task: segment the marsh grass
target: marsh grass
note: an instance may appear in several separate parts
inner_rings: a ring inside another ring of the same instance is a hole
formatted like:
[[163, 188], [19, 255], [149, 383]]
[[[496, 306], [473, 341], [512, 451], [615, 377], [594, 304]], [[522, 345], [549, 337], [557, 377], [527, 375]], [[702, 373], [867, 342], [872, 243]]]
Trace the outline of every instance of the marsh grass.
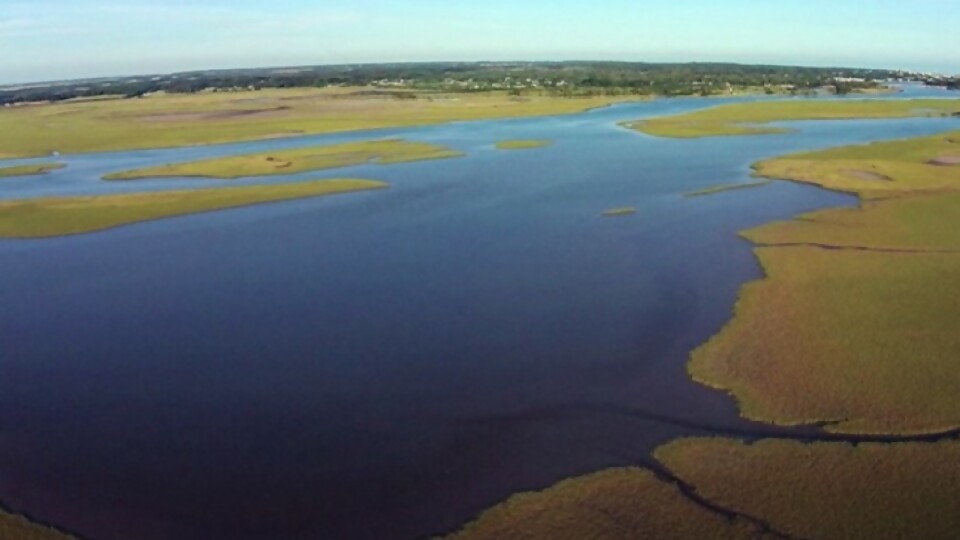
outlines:
[[789, 132], [789, 129], [766, 125], [776, 122], [811, 120], [871, 119], [937, 116], [947, 116], [960, 111], [960, 100], [854, 100], [832, 101], [787, 100], [724, 105], [713, 108], [676, 115], [625, 123], [624, 126], [653, 136], [676, 138], [699, 138], [703, 137], [775, 134]]
[[61, 169], [67, 166], [61, 163], [45, 163], [43, 164], [27, 165], [7, 167], [0, 167], [0, 178], [42, 175], [52, 171]]
[[385, 188], [387, 183], [368, 180], [350, 179], [338, 179], [283, 184], [116, 195], [48, 198], [0, 202], [0, 238], [38, 238], [81, 234], [144, 221], [287, 200]]
[[881, 250], [930, 251], [960, 251], [960, 227], [949, 226], [950, 223], [960, 223], [960, 193], [935, 193], [899, 198], [863, 202], [860, 208], [827, 210], [804, 215], [792, 220], [780, 221], [742, 232], [742, 236], [759, 245], [815, 244], [841, 248], [861, 248]]
[[746, 522], [728, 519], [696, 504], [683, 496], [675, 485], [659, 480], [648, 470], [633, 468], [607, 470], [599, 473], [562, 482], [542, 492], [516, 495], [505, 502], [485, 512], [461, 531], [450, 536], [447, 540], [634, 540], [646, 538], [661, 540], [682, 540], [707, 539], [722, 540], [767, 538]]
[[925, 192], [937, 192], [960, 189], [960, 167], [937, 165], [936, 160], [949, 156], [960, 154], [960, 130], [943, 135], [846, 147], [822, 151], [797, 154], [760, 162], [753, 166], [757, 174], [762, 176], [816, 184], [829, 189], [857, 194], [864, 200], [898, 197]]
[[626, 98], [558, 98], [533, 96], [519, 99], [504, 92], [490, 92], [474, 94], [423, 94], [411, 99], [364, 95], [363, 88], [328, 88], [324, 89], [292, 89], [182, 95], [153, 95], [141, 99], [77, 101], [0, 109], [0, 158], [45, 156], [54, 152], [77, 153], [201, 145], [315, 134], [434, 124], [456, 121], [539, 116], [575, 113], [621, 101]]
[[[806, 182], [858, 194], [864, 201], [860, 208], [819, 212], [743, 232], [747, 239], [766, 246], [756, 251], [767, 277], [743, 288], [734, 318], [723, 331], [694, 353], [689, 368], [696, 381], [733, 393], [746, 417], [773, 423], [792, 424], [827, 422], [830, 431], [909, 434], [942, 431], [960, 426], [960, 378], [956, 377], [960, 334], [955, 329], [960, 310], [960, 233], [954, 225], [960, 217], [960, 170], [929, 164], [931, 157], [954, 151], [959, 132], [945, 135], [812, 152], [763, 162], [755, 166], [762, 175]], [[850, 177], [849, 170], [873, 172], [884, 181]]]
[[77, 540], [73, 537], [52, 528], [34, 523], [22, 516], [16, 515], [0, 510], [0, 539], [7, 540]]
[[853, 446], [838, 443], [802, 444], [794, 442], [770, 440], [749, 444], [727, 439], [686, 439], [673, 442], [657, 450], [656, 457], [679, 477], [696, 488], [698, 493], [717, 504], [764, 520], [777, 530], [798, 538], [825, 540], [869, 539], [874, 540], [901, 540], [906, 539], [953, 540], [960, 529], [960, 443], [953, 441], [934, 443], [864, 444]]
[[160, 177], [200, 177], [224, 179], [259, 176], [286, 175], [372, 163], [384, 165], [419, 161], [460, 157], [465, 154], [441, 146], [395, 139], [360, 142], [218, 158], [178, 164], [172, 164], [105, 175], [105, 180], [129, 180]]
[[[447, 540], [583, 540], [632, 540], [639, 539], [690, 540], [742, 538], [758, 539], [791, 537], [824, 540], [870, 539], [875, 540], [900, 540], [910, 538], [953, 540], [960, 529], [960, 513], [955, 512], [960, 496], [960, 442], [876, 444], [804, 443], [780, 440], [763, 440], [750, 444], [727, 438], [678, 439], [655, 450], [655, 458], [714, 508], [724, 508], [725, 515], [698, 504], [683, 494], [674, 482], [666, 482], [643, 468], [615, 468], [561, 482], [543, 491], [516, 495], [487, 511]], [[779, 534], [765, 533], [744, 517], [765, 523]]]
[[723, 331], [693, 353], [689, 369], [696, 381], [731, 392], [737, 399], [743, 415], [758, 421], [787, 425], [829, 422], [827, 430], [838, 432], [915, 434], [946, 431], [960, 426], [960, 379], [957, 374], [956, 351], [960, 350], [960, 333], [955, 331], [960, 315], [960, 254], [910, 254], [828, 250], [814, 247], [775, 247], [756, 250], [768, 278], [743, 287], [734, 318]]
[[552, 141], [546, 140], [509, 140], [496, 143], [496, 148], [502, 150], [527, 150], [547, 147], [553, 145]]

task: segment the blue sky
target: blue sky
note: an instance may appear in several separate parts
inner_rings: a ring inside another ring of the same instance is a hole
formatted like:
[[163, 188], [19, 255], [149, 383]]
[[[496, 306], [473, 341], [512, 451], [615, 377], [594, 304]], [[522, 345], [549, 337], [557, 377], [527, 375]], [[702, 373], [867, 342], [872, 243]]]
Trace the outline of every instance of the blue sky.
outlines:
[[309, 2], [302, 0], [0, 0], [0, 82], [20, 82], [92, 76], [152, 73], [195, 69], [333, 63], [452, 60], [606, 59], [640, 61], [708, 61], [905, 68], [960, 73], [960, 0], [680, 0], [650, 2], [616, 0], [329, 0]]

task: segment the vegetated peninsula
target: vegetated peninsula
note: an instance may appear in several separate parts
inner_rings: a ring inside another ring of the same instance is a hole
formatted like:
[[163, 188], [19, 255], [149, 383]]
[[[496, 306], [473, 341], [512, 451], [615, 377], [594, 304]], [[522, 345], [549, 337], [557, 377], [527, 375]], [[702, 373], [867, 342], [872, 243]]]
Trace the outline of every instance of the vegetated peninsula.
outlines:
[[371, 141], [226, 157], [122, 172], [104, 176], [105, 180], [127, 180], [162, 177], [200, 177], [224, 179], [258, 176], [285, 175], [371, 163], [384, 165], [418, 161], [462, 157], [463, 153], [441, 146], [395, 139]]
[[871, 119], [943, 116], [957, 115], [960, 111], [960, 100], [852, 100], [830, 101], [790, 100], [732, 104], [676, 115], [625, 123], [624, 126], [654, 136], [676, 138], [695, 138], [717, 136], [752, 135], [774, 134], [789, 132], [788, 128], [775, 127], [767, 124], [778, 122], [814, 120]]
[[0, 201], [0, 238], [40, 238], [71, 235], [92, 232], [144, 221], [267, 203], [385, 188], [389, 185], [379, 181], [356, 179], [336, 179], [293, 183], [116, 195], [44, 198], [24, 200]]
[[0, 178], [6, 178], [28, 176], [34, 176], [46, 174], [52, 171], [64, 168], [67, 165], [60, 163], [44, 163], [42, 164], [35, 164], [18, 166], [0, 167]]
[[[955, 351], [960, 350], [960, 335], [954, 329], [960, 317], [960, 282], [949, 277], [960, 274], [960, 231], [948, 225], [960, 219], [960, 167], [936, 164], [960, 153], [960, 133], [801, 154], [759, 163], [756, 171], [765, 176], [812, 183], [860, 195], [864, 201], [860, 209], [819, 212], [793, 221], [776, 223], [743, 233], [761, 247], [756, 250], [768, 278], [745, 287], [733, 321], [694, 355], [690, 371], [698, 381], [733, 393], [745, 415], [753, 419], [782, 424], [826, 422], [833, 432], [901, 434], [941, 432], [960, 427], [960, 379], [956, 375]], [[775, 368], [766, 367], [771, 358], [777, 359]]]

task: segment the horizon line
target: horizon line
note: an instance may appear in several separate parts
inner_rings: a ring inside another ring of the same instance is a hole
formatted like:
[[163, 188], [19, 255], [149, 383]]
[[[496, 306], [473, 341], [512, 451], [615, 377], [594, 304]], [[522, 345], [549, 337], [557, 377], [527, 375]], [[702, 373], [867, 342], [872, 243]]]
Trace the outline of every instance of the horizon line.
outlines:
[[297, 69], [324, 67], [375, 66], [457, 64], [490, 64], [494, 65], [525, 64], [560, 64], [569, 63], [675, 65], [728, 65], [758, 67], [779, 67], [902, 72], [909, 74], [923, 74], [952, 76], [946, 73], [903, 68], [846, 66], [838, 64], [823, 65], [778, 63], [758, 63], [731, 61], [665, 61], [582, 59], [548, 60], [451, 60], [367, 61], [308, 64], [281, 64], [244, 67], [217, 67], [169, 71], [162, 71], [118, 74], [56, 79], [15, 81], [11, 82], [0, 82], [0, 89], [6, 87], [48, 85], [64, 83], [156, 76], [164, 76], [216, 72]]

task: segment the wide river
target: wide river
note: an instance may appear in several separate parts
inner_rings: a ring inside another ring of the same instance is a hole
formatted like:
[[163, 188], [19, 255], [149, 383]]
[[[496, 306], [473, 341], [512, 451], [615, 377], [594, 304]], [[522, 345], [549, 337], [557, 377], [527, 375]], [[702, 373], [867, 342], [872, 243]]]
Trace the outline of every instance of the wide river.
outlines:
[[[609, 467], [645, 463], [652, 449], [671, 438], [719, 432], [762, 436], [774, 429], [740, 420], [732, 399], [691, 382], [684, 371], [688, 353], [728, 321], [739, 286], [762, 275], [748, 244], [735, 235], [740, 230], [815, 209], [856, 204], [851, 197], [786, 182], [705, 197], [685, 198], [681, 193], [718, 184], [749, 181], [750, 163], [787, 152], [935, 133], [960, 126], [956, 119], [804, 122], [790, 135], [682, 140], [657, 139], [617, 127], [619, 121], [697, 109], [733, 100], [681, 99], [622, 105], [571, 116], [467, 123], [182, 149], [67, 156], [68, 168], [46, 177], [0, 181], [0, 199], [223, 185], [185, 178], [112, 184], [98, 180], [106, 172], [196, 158], [390, 136], [449, 145], [468, 154], [466, 158], [388, 166], [369, 165], [266, 181], [348, 176], [388, 180], [391, 190], [267, 205], [139, 224], [83, 236], [35, 241], [0, 241], [0, 502], [95, 540], [410, 540], [450, 531], [513, 492], [544, 488], [560, 479]], [[555, 146], [534, 151], [497, 152], [494, 142], [514, 138], [552, 139]], [[602, 210], [624, 206], [638, 207], [632, 218], [602, 218]], [[941, 95], [936, 91], [913, 88], [903, 96]]]

